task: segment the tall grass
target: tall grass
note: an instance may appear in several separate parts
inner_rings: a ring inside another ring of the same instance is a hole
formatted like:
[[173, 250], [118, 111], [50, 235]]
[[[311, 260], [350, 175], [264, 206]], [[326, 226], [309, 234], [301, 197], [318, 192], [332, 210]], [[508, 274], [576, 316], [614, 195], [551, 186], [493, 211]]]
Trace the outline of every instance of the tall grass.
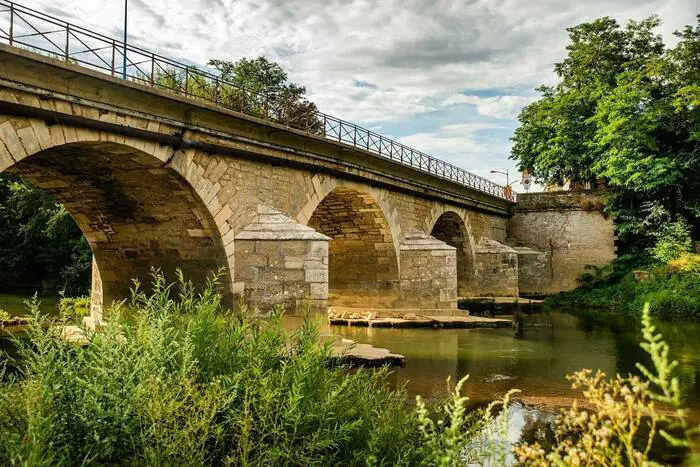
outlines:
[[[129, 306], [112, 309], [109, 325], [84, 347], [62, 341], [55, 330], [42, 326], [40, 316], [30, 334], [29, 343], [20, 343], [24, 370], [20, 378], [7, 380], [0, 387], [0, 463], [35, 465], [60, 464], [234, 464], [238, 465], [385, 464], [433, 463], [428, 453], [414, 448], [422, 442], [418, 413], [406, 406], [404, 392], [392, 390], [386, 380], [386, 371], [367, 370], [347, 371], [327, 365], [330, 347], [319, 344], [317, 328], [308, 316], [298, 330], [285, 332], [278, 313], [269, 320], [253, 320], [244, 309], [234, 313], [223, 310], [213, 282], [199, 296], [184, 278], [176, 286], [166, 284], [161, 274], [154, 275], [153, 292], [146, 293], [136, 286]], [[455, 430], [461, 433], [473, 419], [460, 418]]]

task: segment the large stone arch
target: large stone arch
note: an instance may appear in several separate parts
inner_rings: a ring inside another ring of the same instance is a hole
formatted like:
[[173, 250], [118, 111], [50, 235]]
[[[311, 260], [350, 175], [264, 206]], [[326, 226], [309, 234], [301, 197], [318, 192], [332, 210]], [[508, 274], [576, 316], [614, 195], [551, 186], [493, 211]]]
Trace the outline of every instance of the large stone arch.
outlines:
[[470, 295], [475, 276], [475, 255], [474, 242], [469, 223], [466, 213], [447, 208], [441, 205], [439, 209], [433, 210], [427, 224], [427, 230], [432, 236], [456, 249], [457, 285], [457, 292], [459, 296]]
[[399, 297], [399, 265], [395, 235], [384, 211], [374, 196], [357, 186], [350, 184], [338, 184], [317, 203], [307, 222], [308, 226], [329, 237], [329, 301], [331, 305], [373, 307], [391, 307]]
[[395, 251], [398, 256], [401, 242], [404, 236], [400, 221], [400, 215], [398, 211], [391, 201], [391, 193], [387, 190], [334, 177], [315, 174], [311, 178], [310, 189], [306, 201], [298, 212], [294, 217], [301, 224], [308, 225], [310, 219], [319, 205], [329, 194], [335, 190], [342, 189], [352, 190], [364, 193], [372, 197], [381, 211], [391, 233]]
[[[16, 174], [52, 194], [66, 209], [83, 232], [93, 253], [93, 317], [99, 318], [102, 306], [127, 297], [134, 278], [148, 284], [151, 267], [161, 268], [171, 279], [176, 268], [182, 269], [187, 278], [198, 284], [202, 284], [210, 272], [230, 265], [217, 223], [203, 199], [201, 189], [184, 173], [173, 168], [171, 162], [177, 156], [171, 147], [135, 138], [61, 125], [48, 125], [44, 121], [17, 117], [0, 117], [0, 170]], [[231, 276], [227, 272], [223, 278], [224, 294], [229, 297], [231, 289]]]

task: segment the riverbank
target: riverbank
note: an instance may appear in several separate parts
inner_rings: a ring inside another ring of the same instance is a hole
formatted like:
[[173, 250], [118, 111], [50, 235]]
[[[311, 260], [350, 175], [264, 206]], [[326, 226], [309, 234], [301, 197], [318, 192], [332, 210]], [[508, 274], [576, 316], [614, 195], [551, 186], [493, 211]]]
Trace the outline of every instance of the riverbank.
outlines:
[[548, 297], [545, 301], [545, 306], [554, 309], [562, 309], [578, 314], [599, 311], [624, 317], [638, 317], [644, 303], [649, 303], [652, 315], [664, 321], [700, 321], [700, 255], [686, 255], [685, 257], [666, 265], [648, 264], [632, 268], [627, 265], [612, 265], [595, 271], [600, 277], [591, 279], [588, 284], [571, 291]]
[[[140, 313], [115, 315], [113, 324], [94, 336], [88, 348], [72, 345], [37, 328], [23, 360], [34, 362], [24, 384], [0, 384], [0, 438], [0, 461], [10, 455], [42, 457], [48, 442], [63, 461], [85, 457], [95, 433], [108, 434], [99, 462], [149, 455], [156, 463], [185, 463], [196, 460], [233, 458], [251, 463], [282, 463], [303, 458], [309, 463], [363, 462], [369, 455], [379, 463], [404, 464], [431, 464], [447, 445], [476, 447], [489, 455], [495, 451], [478, 430], [480, 409], [504, 397], [513, 387], [523, 390], [517, 397], [528, 405], [507, 405], [510, 428], [505, 452], [525, 435], [533, 417], [546, 414], [546, 406], [579, 399], [564, 376], [580, 368], [600, 369], [611, 375], [634, 370], [636, 361], [647, 363], [636, 333], [620, 335], [598, 328], [590, 329], [577, 317], [561, 314], [531, 314], [521, 333], [508, 329], [447, 329], [443, 330], [344, 326], [332, 327], [324, 320], [274, 314], [265, 320], [221, 309], [218, 297], [205, 293], [204, 299], [191, 301], [187, 291], [182, 298], [168, 298], [166, 291], [154, 296], [141, 295], [136, 306]], [[328, 365], [334, 349], [318, 343], [335, 332], [343, 336], [341, 343], [358, 342], [354, 347], [383, 348], [406, 355], [406, 365], [393, 371], [357, 369]], [[681, 362], [676, 371], [691, 420], [697, 409], [698, 329], [684, 323], [666, 336], [672, 345], [671, 357]], [[431, 428], [424, 432], [421, 423], [451, 414], [442, 411], [445, 400], [469, 421], [456, 431]], [[461, 387], [470, 398], [468, 411], [460, 409], [467, 402], [445, 380], [462, 381], [468, 373], [470, 377]], [[407, 403], [420, 395], [428, 406]], [[250, 451], [236, 451], [242, 443], [249, 443]], [[31, 422], [32, 437], [22, 428]], [[10, 402], [22, 399], [32, 403], [17, 405]], [[2, 452], [2, 446], [11, 446], [12, 452]], [[450, 442], [452, 432], [462, 438]], [[23, 420], [13, 426], [8, 420]], [[56, 440], [63, 440], [57, 451]], [[109, 431], [119, 425], [120, 432]]]

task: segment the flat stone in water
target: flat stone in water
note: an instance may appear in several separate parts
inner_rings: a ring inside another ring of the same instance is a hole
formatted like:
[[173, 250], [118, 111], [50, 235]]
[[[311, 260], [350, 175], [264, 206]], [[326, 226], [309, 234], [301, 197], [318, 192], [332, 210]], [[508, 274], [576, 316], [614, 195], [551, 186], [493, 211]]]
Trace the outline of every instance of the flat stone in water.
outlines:
[[340, 339], [340, 341], [335, 343], [332, 347], [332, 358], [335, 362], [352, 366], [405, 366], [405, 356], [393, 353], [387, 349], [375, 347], [368, 344], [360, 344], [352, 340], [346, 339]]
[[468, 316], [418, 316], [414, 319], [400, 318], [330, 318], [328, 322], [332, 325], [386, 327], [409, 328], [445, 328], [452, 329], [497, 328], [507, 328], [512, 327], [512, 322], [506, 319], [502, 319]]

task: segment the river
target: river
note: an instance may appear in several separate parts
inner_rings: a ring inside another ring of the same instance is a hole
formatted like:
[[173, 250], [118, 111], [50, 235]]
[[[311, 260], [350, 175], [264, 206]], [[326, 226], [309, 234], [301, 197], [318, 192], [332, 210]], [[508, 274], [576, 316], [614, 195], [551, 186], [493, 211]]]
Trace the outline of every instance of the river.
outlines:
[[[562, 312], [544, 312], [528, 315], [522, 335], [516, 337], [513, 329], [402, 329], [332, 326], [324, 326], [321, 333], [333, 333], [355, 341], [389, 349], [406, 357], [406, 367], [395, 369], [392, 376], [394, 384], [405, 385], [410, 400], [419, 394], [426, 400], [446, 395], [446, 379], [450, 376], [453, 382], [469, 374], [465, 390], [474, 403], [485, 403], [503, 395], [511, 388], [521, 389], [518, 399], [526, 404], [546, 408], [567, 406], [581, 394], [571, 389], [566, 375], [583, 368], [600, 369], [608, 375], [638, 373], [635, 362], [651, 363], [647, 355], [639, 346], [642, 337], [639, 328], [632, 325], [602, 324]], [[671, 357], [679, 361], [677, 372], [683, 389], [684, 401], [691, 409], [693, 419], [700, 420], [700, 323], [657, 323], [657, 327], [671, 347]], [[300, 318], [286, 317], [287, 322], [296, 323]]]

